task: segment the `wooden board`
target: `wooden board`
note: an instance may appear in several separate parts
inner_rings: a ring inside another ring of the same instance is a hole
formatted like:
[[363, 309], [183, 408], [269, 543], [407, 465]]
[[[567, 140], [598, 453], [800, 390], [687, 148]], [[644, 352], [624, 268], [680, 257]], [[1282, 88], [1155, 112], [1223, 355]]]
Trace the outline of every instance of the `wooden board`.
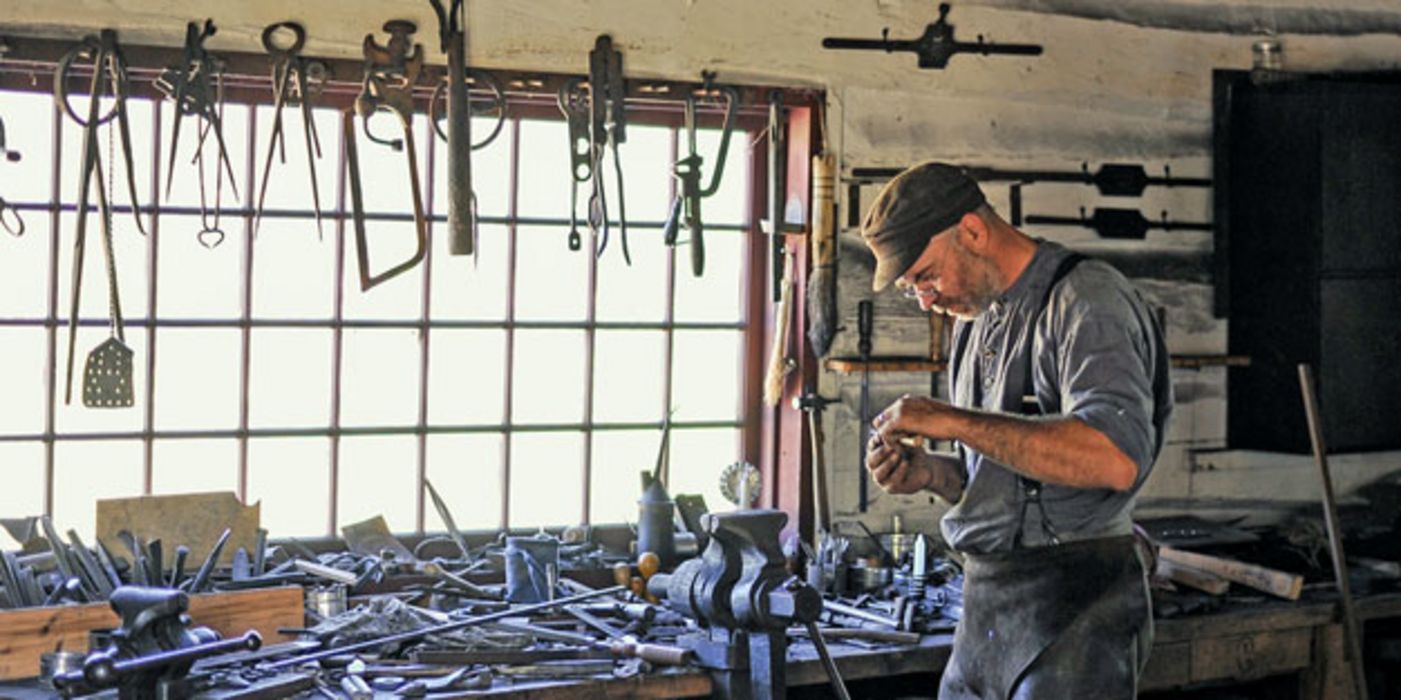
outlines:
[[220, 566], [229, 566], [237, 549], [244, 547], [252, 556], [260, 521], [260, 503], [245, 507], [232, 491], [98, 500], [96, 508], [97, 537], [114, 553], [130, 556], [128, 549], [117, 537], [118, 531], [127, 530], [146, 542], [159, 538], [162, 542], [168, 565], [177, 545], [184, 544], [190, 549], [188, 561], [191, 569], [198, 569], [226, 527], [233, 531], [219, 558]]
[[[45, 652], [61, 649], [71, 651], [87, 651], [88, 631], [118, 627], [120, 621], [107, 602], [90, 604], [0, 611], [0, 681], [37, 676], [40, 656]], [[286, 640], [276, 632], [279, 627], [301, 627], [304, 623], [302, 588], [294, 586], [267, 589], [191, 595], [190, 613], [195, 625], [209, 626], [226, 637], [240, 635], [251, 629], [259, 631], [266, 645]]]
[[1159, 558], [1155, 575], [1188, 586], [1212, 595], [1223, 595], [1229, 587], [1230, 583], [1227, 579], [1215, 574], [1190, 567], [1165, 559]]
[[1217, 575], [1230, 581], [1244, 585], [1290, 600], [1297, 600], [1302, 592], [1303, 577], [1301, 576], [1239, 561], [1166, 547], [1159, 547], [1159, 559]]
[[1312, 657], [1313, 632], [1310, 628], [1197, 640], [1191, 642], [1191, 683], [1226, 680], [1252, 680], [1308, 668]]

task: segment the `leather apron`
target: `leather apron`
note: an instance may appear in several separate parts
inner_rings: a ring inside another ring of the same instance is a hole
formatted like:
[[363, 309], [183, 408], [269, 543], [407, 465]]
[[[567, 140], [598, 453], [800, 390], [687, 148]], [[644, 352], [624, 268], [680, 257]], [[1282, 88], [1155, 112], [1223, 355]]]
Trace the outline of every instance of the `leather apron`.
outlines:
[[1134, 698], [1137, 679], [1152, 643], [1152, 624], [1146, 577], [1131, 535], [965, 557], [964, 615], [956, 631], [952, 655], [941, 680], [939, 700], [1030, 698]]

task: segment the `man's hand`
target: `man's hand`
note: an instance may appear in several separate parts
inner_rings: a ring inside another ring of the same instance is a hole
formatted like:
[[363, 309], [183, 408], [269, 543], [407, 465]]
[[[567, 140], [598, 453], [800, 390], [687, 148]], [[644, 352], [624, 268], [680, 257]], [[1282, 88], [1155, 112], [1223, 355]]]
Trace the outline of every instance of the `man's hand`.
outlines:
[[867, 449], [866, 467], [871, 473], [873, 479], [885, 492], [893, 494], [910, 494], [919, 492], [929, 485], [933, 476], [931, 466], [918, 459], [916, 451], [901, 444], [887, 445], [878, 434], [872, 433]]
[[872, 427], [884, 443], [894, 445], [903, 437], [920, 436], [933, 440], [953, 439], [949, 419], [956, 409], [943, 401], [906, 394], [875, 417], [872, 422]]

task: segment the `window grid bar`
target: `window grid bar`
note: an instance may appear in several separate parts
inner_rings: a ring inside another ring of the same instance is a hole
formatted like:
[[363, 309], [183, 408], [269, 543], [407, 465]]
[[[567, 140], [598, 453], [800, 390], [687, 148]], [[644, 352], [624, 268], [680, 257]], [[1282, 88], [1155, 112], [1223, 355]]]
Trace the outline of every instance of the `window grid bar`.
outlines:
[[[428, 397], [430, 362], [430, 336], [428, 325], [430, 318], [432, 273], [434, 250], [433, 242], [434, 224], [431, 220], [427, 223], [427, 239], [425, 257], [422, 262], [423, 275], [419, 324], [419, 388], [417, 423], [420, 428], [428, 424]], [[427, 434], [425, 430], [416, 434], [417, 464], [415, 498], [415, 531], [421, 534], [425, 531], [426, 517], [427, 445]], [[435, 199], [437, 138], [434, 129], [427, 129], [426, 178], [426, 211], [430, 214], [434, 211]], [[451, 234], [444, 226], [444, 231]]]
[[[513, 118], [510, 122], [510, 146], [508, 164], [508, 224], [506, 312], [504, 386], [504, 405], [503, 420], [509, 425], [512, 420], [514, 380], [514, 356], [516, 301], [517, 219], [519, 200], [519, 168], [520, 118]], [[512, 441], [510, 433], [505, 433], [502, 440], [501, 479], [501, 509], [499, 527], [503, 530], [508, 529], [510, 509], [510, 492]]]
[[[332, 330], [331, 407], [329, 445], [328, 521], [326, 535], [334, 536], [338, 515], [340, 436], [344, 320], [345, 254], [345, 216], [337, 216], [335, 226], [335, 244], [333, 278], [333, 325]], [[338, 215], [345, 211], [347, 178], [346, 169], [346, 139], [355, 137], [353, 112], [342, 115], [341, 144], [337, 159], [336, 211]]]
[[[58, 443], [114, 440], [223, 439], [313, 437], [414, 435], [420, 433], [436, 435], [477, 434], [552, 433], [590, 431], [594, 432], [660, 430], [663, 424], [659, 422], [623, 422], [600, 424], [567, 423], [555, 424], [515, 424], [405, 425], [355, 426], [335, 428], [326, 427], [219, 429], [83, 432], [58, 435], [48, 434], [22, 434], [0, 435], [0, 443], [31, 442]], [[677, 422], [672, 424], [672, 430], [743, 428], [743, 420]]]
[[153, 205], [148, 224], [148, 235], [145, 240], [147, 276], [147, 317], [142, 324], [146, 332], [147, 343], [145, 389], [145, 408], [143, 418], [144, 431], [148, 434], [143, 440], [142, 493], [149, 496], [153, 491], [154, 471], [154, 441], [149, 435], [154, 430], [155, 388], [155, 374], [157, 345], [158, 293], [160, 202], [160, 169], [162, 111], [159, 103], [154, 103], [152, 111], [152, 136], [150, 190]]
[[[62, 121], [64, 117], [62, 109], [55, 103], [52, 110], [51, 133], [52, 142], [51, 159], [50, 227], [47, 300], [45, 376], [45, 434], [53, 434], [56, 427], [57, 380], [57, 331], [60, 230], [60, 214], [57, 207], [61, 194]], [[43, 512], [51, 517], [54, 513], [55, 442], [47, 440], [44, 444], [43, 484]]]
[[[622, 330], [651, 331], [668, 329], [713, 331], [744, 330], [744, 322], [625, 322], [521, 321], [511, 324], [502, 320], [462, 320], [440, 319], [426, 321], [406, 319], [350, 319], [337, 323], [334, 319], [264, 318], [162, 318], [136, 317], [124, 319], [129, 326], [143, 326], [152, 325], [159, 328], [217, 328], [236, 329], [244, 327], [286, 329], [329, 329], [339, 325], [347, 328], [366, 329], [398, 329], [415, 330], [420, 328], [465, 330], [504, 329], [510, 325], [517, 329], [540, 330]], [[0, 318], [0, 327], [37, 327], [48, 326], [66, 328], [68, 322], [39, 318]], [[79, 327], [108, 327], [111, 321], [103, 318], [84, 318], [79, 321]]]

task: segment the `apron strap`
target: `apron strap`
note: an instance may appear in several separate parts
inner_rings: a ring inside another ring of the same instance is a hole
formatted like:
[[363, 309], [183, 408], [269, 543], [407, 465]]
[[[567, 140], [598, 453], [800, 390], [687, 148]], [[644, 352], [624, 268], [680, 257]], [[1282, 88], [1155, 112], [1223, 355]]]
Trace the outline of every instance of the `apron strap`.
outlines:
[[[1036, 505], [1043, 533], [1051, 544], [1059, 544], [1059, 538], [1046, 512], [1042, 499], [1043, 484], [1039, 481], [1018, 474], [1018, 480], [1023, 492], [1023, 500], [1019, 516], [1016, 534], [1013, 539], [1013, 547], [1018, 548], [1022, 547], [1027, 510], [1030, 505]], [[1029, 344], [1034, 338], [1035, 329], [1046, 312], [1052, 294], [1060, 282], [1083, 261], [1090, 259], [1086, 255], [1072, 252], [1061, 261], [1053, 273], [1044, 293], [1036, 315], [1030, 327]], [[1034, 357], [1029, 346], [1023, 373], [1024, 392], [1019, 413], [1030, 416], [1044, 415], [1044, 411], [1035, 394], [1033, 370]]]

